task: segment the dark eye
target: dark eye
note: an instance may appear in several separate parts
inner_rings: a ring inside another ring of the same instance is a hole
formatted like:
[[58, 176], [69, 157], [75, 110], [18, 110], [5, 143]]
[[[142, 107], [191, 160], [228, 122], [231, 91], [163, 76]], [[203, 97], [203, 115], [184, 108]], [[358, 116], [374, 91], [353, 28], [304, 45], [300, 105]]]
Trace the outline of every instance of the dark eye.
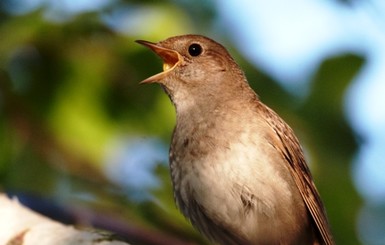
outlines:
[[192, 43], [189, 47], [188, 51], [191, 56], [198, 56], [202, 53], [202, 49], [201, 45], [194, 43], [193, 45]]

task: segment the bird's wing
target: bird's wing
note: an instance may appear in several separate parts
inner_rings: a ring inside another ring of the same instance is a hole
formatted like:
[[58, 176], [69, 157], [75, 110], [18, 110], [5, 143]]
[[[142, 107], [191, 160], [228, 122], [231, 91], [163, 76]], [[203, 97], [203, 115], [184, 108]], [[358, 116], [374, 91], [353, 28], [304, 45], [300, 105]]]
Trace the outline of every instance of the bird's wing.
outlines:
[[298, 140], [294, 134], [293, 130], [272, 110], [263, 104], [261, 102], [261, 109], [265, 112], [267, 123], [272, 127], [279, 139], [277, 147], [284, 157], [290, 166], [290, 171], [295, 182], [306, 205], [320, 234], [323, 244], [330, 245], [334, 244], [333, 240], [324, 208], [318, 192], [312, 179], [311, 174], [304, 158], [303, 152]]

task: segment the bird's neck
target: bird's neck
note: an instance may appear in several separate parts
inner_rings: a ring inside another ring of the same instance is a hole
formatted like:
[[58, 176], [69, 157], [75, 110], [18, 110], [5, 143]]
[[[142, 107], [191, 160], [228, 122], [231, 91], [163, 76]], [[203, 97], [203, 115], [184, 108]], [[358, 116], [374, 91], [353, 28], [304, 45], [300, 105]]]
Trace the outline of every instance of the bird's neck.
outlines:
[[185, 115], [194, 114], [210, 113], [210, 111], [217, 110], [227, 106], [233, 102], [239, 101], [241, 103], [245, 100], [256, 97], [255, 92], [250, 87], [243, 74], [239, 74], [232, 72], [227, 74], [226, 78], [220, 76], [214, 77], [212, 81], [207, 81], [203, 83], [182, 81], [174, 82], [169, 82], [163, 86], [164, 89], [169, 96], [175, 107], [177, 114]]
[[258, 98], [254, 91], [250, 88], [248, 84], [245, 82], [231, 89], [221, 89], [220, 87], [217, 89], [206, 89], [197, 91], [197, 92], [189, 90], [185, 92], [181, 91], [173, 94], [172, 100], [175, 106], [177, 117], [177, 124], [184, 124], [186, 123], [198, 125], [202, 123], [206, 123], [210, 120], [216, 120], [220, 117], [224, 117], [229, 113], [242, 115], [249, 105], [251, 100], [258, 100]]

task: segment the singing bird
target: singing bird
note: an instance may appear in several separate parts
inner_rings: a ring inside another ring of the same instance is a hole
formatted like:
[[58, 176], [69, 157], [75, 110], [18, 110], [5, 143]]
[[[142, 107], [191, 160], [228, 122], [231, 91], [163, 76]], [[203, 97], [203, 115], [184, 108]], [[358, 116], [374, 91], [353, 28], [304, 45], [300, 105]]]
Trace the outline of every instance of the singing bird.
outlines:
[[159, 83], [171, 100], [176, 109], [176, 124], [173, 134], [169, 154], [171, 176], [176, 204], [182, 212], [198, 230], [214, 243], [225, 245], [239, 244], [244, 245], [307, 244], [334, 244], [323, 204], [314, 183], [299, 142], [292, 129], [271, 109], [261, 102], [258, 96], [249, 85], [242, 70], [222, 45], [206, 37], [198, 35], [183, 35], [169, 38], [157, 43], [140, 40], [136, 41], [149, 48], [163, 60], [163, 71], [142, 81], [142, 83]]

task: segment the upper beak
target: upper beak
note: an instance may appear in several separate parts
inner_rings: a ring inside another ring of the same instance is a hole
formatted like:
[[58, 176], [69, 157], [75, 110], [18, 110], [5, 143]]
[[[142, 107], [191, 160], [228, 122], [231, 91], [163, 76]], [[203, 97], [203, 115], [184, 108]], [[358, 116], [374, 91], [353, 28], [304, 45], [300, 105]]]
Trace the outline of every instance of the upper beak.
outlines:
[[149, 48], [162, 58], [163, 62], [163, 72], [154, 75], [140, 82], [141, 84], [145, 83], [149, 83], [158, 82], [161, 80], [181, 62], [182, 62], [183, 58], [177, 51], [163, 47], [158, 44], [142, 40], [136, 40], [136, 42], [145, 46]]

